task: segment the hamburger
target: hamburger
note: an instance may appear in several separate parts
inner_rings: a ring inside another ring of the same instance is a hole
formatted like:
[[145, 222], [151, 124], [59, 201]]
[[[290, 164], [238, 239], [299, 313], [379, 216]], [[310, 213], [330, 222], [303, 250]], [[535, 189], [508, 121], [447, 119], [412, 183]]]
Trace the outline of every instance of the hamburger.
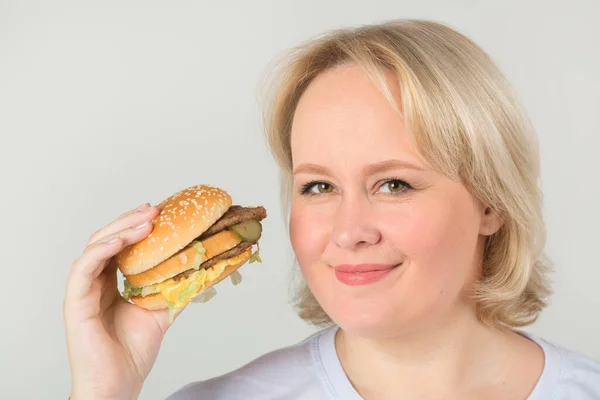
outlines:
[[171, 315], [199, 296], [214, 292], [213, 286], [229, 276], [236, 285], [241, 279], [238, 269], [247, 262], [260, 261], [258, 242], [262, 234], [261, 221], [267, 216], [264, 207], [244, 207], [232, 204], [232, 197], [223, 189], [208, 185], [196, 185], [180, 191], [165, 199], [158, 205], [159, 215], [152, 221], [153, 229], [146, 238], [125, 248], [114, 257], [116, 265], [125, 278], [122, 295], [126, 299], [147, 310], [170, 309]]

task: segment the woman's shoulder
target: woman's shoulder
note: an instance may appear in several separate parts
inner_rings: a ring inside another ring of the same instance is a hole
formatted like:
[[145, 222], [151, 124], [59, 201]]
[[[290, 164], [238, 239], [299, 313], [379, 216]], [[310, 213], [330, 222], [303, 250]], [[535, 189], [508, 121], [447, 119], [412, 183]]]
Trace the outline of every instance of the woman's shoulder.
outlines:
[[600, 360], [551, 341], [542, 337], [530, 334], [525, 334], [541, 346], [545, 354], [545, 367], [537, 389], [540, 396], [532, 398], [546, 398], [546, 394], [552, 394], [552, 398], [559, 400], [566, 399], [589, 400], [600, 399]]
[[313, 347], [317, 344], [318, 338], [328, 330], [323, 329], [292, 345], [280, 348], [259, 356], [241, 367], [230, 372], [210, 379], [190, 383], [171, 395], [167, 400], [187, 400], [203, 398], [218, 400], [225, 399], [229, 400], [236, 399], [322, 399], [320, 380], [315, 364]]

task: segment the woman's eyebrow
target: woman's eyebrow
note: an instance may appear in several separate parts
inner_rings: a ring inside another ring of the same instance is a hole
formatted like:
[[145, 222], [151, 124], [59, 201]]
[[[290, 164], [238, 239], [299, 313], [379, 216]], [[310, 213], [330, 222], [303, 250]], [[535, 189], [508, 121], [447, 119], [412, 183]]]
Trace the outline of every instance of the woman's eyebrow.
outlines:
[[393, 169], [408, 169], [418, 171], [426, 171], [423, 167], [418, 166], [409, 162], [404, 161], [395, 159], [391, 159], [369, 165], [364, 168], [364, 173], [366, 176], [370, 176]]
[[302, 173], [304, 173], [322, 175], [331, 175], [330, 170], [325, 167], [317, 164], [307, 163], [303, 163], [305, 164], [301, 164], [296, 168], [294, 169], [293, 174], [294, 175]]
[[[364, 175], [369, 176], [373, 175], [393, 169], [409, 169], [419, 171], [424, 171], [424, 168], [408, 162], [400, 160], [391, 159], [368, 165], [364, 169]], [[294, 169], [293, 175], [304, 173], [323, 175], [332, 175], [329, 169], [321, 165], [309, 163], [303, 163]]]

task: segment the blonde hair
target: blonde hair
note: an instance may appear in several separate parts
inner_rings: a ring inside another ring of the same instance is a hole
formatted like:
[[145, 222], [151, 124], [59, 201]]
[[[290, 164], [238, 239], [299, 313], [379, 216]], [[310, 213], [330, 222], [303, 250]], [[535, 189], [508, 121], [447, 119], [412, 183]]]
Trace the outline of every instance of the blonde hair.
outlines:
[[[546, 305], [545, 299], [551, 292], [546, 276], [549, 265], [543, 254], [545, 243], [545, 229], [542, 216], [541, 194], [537, 186], [539, 177], [539, 159], [535, 134], [509, 83], [489, 56], [470, 39], [441, 23], [419, 20], [394, 20], [378, 24], [333, 30], [303, 44], [289, 52], [272, 75], [275, 80], [265, 87], [271, 91], [264, 117], [265, 130], [270, 148], [281, 170], [283, 202], [288, 213], [290, 205], [292, 162], [290, 137], [294, 112], [302, 94], [316, 76], [329, 69], [346, 64], [358, 65], [375, 82], [403, 118], [407, 131], [411, 133], [417, 151], [429, 165], [452, 179], [463, 182], [475, 197], [503, 219], [502, 229], [487, 239], [481, 275], [473, 291], [479, 319], [493, 326], [517, 327], [532, 324]], [[317, 301], [303, 280], [295, 304], [300, 317], [316, 325], [332, 323]], [[401, 92], [401, 104], [396, 104], [387, 85], [385, 72], [391, 72], [397, 77]]]

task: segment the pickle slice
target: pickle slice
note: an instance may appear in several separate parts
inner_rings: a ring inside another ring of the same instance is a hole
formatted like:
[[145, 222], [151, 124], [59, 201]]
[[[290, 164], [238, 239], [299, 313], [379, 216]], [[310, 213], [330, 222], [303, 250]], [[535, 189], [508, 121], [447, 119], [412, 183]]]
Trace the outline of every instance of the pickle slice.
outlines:
[[244, 240], [252, 242], [258, 241], [261, 236], [262, 230], [262, 226], [258, 220], [254, 219], [250, 219], [237, 224], [231, 226], [226, 229], [234, 232]]

